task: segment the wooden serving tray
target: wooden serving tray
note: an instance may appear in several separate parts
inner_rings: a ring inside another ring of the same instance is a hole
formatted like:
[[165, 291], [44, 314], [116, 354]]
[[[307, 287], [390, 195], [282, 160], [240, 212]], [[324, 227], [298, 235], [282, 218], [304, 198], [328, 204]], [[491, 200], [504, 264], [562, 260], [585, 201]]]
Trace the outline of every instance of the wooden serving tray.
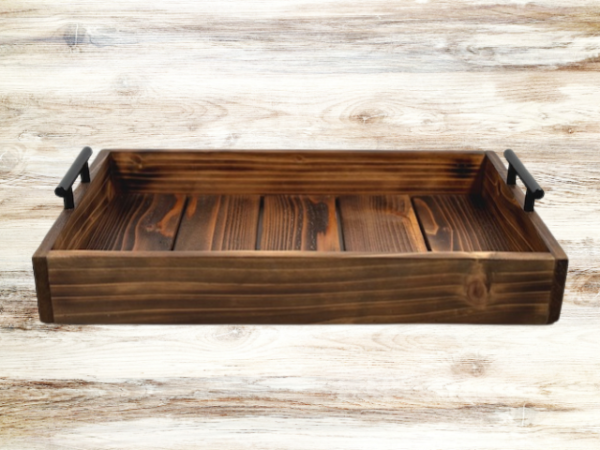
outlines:
[[[319, 151], [172, 151], [102, 150], [93, 163], [90, 180], [86, 166], [91, 150], [86, 147], [56, 191], [64, 198], [66, 207], [35, 254], [33, 261], [41, 321], [62, 323], [267, 324], [442, 322], [452, 323], [549, 324], [559, 319], [568, 262], [565, 254], [533, 208], [533, 201], [544, 193], [512, 152], [508, 151], [509, 173], [494, 152]], [[514, 183], [517, 174], [527, 186], [527, 199]], [[81, 172], [83, 181], [72, 196], [72, 183]]]

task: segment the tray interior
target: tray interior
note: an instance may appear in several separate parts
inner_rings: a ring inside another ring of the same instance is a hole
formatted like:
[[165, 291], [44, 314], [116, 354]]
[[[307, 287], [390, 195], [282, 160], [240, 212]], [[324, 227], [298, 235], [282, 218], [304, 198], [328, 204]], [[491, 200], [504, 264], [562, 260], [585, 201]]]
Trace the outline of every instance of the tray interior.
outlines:
[[[214, 174], [220, 170], [217, 166], [196, 180], [188, 180], [184, 190], [178, 182], [194, 172], [179, 173], [179, 177], [163, 176], [152, 165], [139, 160], [138, 154], [125, 161], [123, 154], [111, 159], [104, 181], [97, 180], [92, 192], [71, 220], [71, 224], [55, 244], [55, 249], [188, 251], [197, 250], [212, 251], [235, 250], [278, 251], [290, 250], [332, 252], [416, 253], [450, 251], [500, 251], [515, 252], [548, 251], [537, 236], [533, 236], [521, 212], [507, 207], [498, 189], [494, 190], [495, 176], [482, 158], [474, 162], [475, 171], [466, 165], [464, 157], [440, 175], [435, 172], [437, 165], [424, 173], [421, 183], [411, 174], [420, 172], [413, 161], [397, 165], [396, 172], [405, 170], [411, 185], [384, 181], [388, 172], [381, 168], [381, 182], [374, 168], [367, 170], [354, 180], [338, 172], [327, 185], [320, 176], [316, 186], [309, 177], [318, 169], [291, 171], [277, 183], [255, 182], [250, 169], [230, 163], [242, 177], [243, 189], [233, 189]], [[152, 175], [151, 182], [144, 181], [146, 174]], [[269, 175], [261, 174], [262, 180], [270, 180]], [[212, 175], [214, 184], [204, 181]], [[305, 160], [300, 160], [301, 168], [306, 168]], [[351, 162], [344, 166], [349, 174]]]

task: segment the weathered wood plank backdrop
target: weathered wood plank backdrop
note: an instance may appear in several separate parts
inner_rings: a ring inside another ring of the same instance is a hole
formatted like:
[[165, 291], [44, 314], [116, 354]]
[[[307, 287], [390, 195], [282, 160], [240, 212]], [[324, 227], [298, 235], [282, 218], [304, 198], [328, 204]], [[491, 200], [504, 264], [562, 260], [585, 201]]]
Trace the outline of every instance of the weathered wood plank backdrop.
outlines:
[[[600, 444], [600, 94], [600, 3], [596, 1], [510, 0], [437, 1], [231, 0], [196, 2], [102, 1], [54, 2], [4, 0], [0, 5], [0, 438], [1, 448], [154, 449], [210, 448], [377, 449], [423, 448], [478, 449], [598, 449]], [[548, 193], [536, 207], [569, 255], [571, 261], [563, 315], [556, 325], [543, 327], [437, 326], [50, 326], [38, 322], [30, 257], [63, 206], [52, 190], [83, 145], [99, 148], [481, 149], [499, 151], [512, 146]]]

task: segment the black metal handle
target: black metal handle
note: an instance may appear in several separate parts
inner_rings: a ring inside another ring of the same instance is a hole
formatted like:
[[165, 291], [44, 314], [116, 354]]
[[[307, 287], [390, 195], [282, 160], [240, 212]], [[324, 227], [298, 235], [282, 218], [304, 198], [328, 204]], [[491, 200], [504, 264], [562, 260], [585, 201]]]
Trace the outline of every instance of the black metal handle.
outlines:
[[64, 199], [64, 209], [74, 209], [74, 203], [73, 190], [72, 185], [80, 174], [82, 183], [90, 183], [90, 175], [88, 161], [92, 153], [92, 149], [89, 147], [84, 147], [63, 178], [55, 190], [55, 194]]
[[519, 176], [526, 188], [526, 193], [524, 205], [524, 210], [529, 212], [534, 211], [534, 204], [536, 199], [540, 199], [544, 197], [544, 191], [535, 180], [517, 156], [511, 149], [508, 149], [503, 153], [509, 164], [506, 183], [509, 185], [515, 185], [517, 175]]

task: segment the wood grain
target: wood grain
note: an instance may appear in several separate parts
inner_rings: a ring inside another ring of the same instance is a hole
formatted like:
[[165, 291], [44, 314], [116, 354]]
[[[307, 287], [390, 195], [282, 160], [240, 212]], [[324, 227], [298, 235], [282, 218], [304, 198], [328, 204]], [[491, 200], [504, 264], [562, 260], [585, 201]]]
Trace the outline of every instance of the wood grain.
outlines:
[[405, 258], [342, 253], [330, 256], [325, 252], [314, 253], [315, 257], [294, 254], [280, 255], [276, 252], [237, 252], [231, 256], [209, 251], [199, 255], [171, 252], [160, 258], [155, 252], [130, 254], [56, 251], [47, 257], [55, 320], [60, 323], [189, 323], [254, 324], [443, 322], [448, 323], [546, 323], [555, 262], [551, 254], [533, 254], [529, 257], [507, 253], [484, 253], [477, 257], [467, 253], [441, 254], [424, 253], [417, 256], [406, 254]]
[[[82, 194], [74, 209], [65, 212], [66, 221], [60, 230], [60, 234], [56, 237], [52, 248], [61, 249], [71, 249], [84, 248], [91, 233], [93, 233], [95, 226], [107, 212], [116, 195], [116, 190], [110, 175], [110, 165], [108, 160], [105, 160], [94, 173], [89, 185], [82, 184], [78, 187], [85, 189], [85, 195]], [[108, 158], [108, 153], [105, 153], [105, 158]]]
[[[533, 239], [529, 239], [522, 229], [518, 231], [503, 224], [508, 219], [505, 214], [494, 213], [497, 209], [492, 209], [491, 203], [496, 202], [495, 198], [489, 197], [487, 201], [478, 196], [454, 196], [438, 195], [417, 197], [413, 199], [415, 209], [427, 240], [430, 250], [435, 251], [504, 251], [520, 252], [533, 251], [529, 241], [537, 239], [537, 233]], [[537, 251], [544, 251], [543, 247]]]
[[427, 248], [420, 230], [409, 196], [344, 196], [339, 199], [341, 220], [345, 247], [346, 251], [373, 252], [426, 252]]
[[101, 250], [172, 250], [175, 237], [183, 211], [185, 197], [180, 195], [152, 194], [123, 194], [115, 196], [107, 207], [102, 217], [97, 220], [87, 242], [78, 249]]
[[514, 191], [506, 183], [488, 156], [484, 162], [482, 169], [483, 173], [481, 193], [483, 199], [495, 215], [504, 219], [496, 223], [505, 229], [506, 234], [520, 239], [531, 251], [549, 251], [537, 228], [531, 220], [532, 215], [524, 211], [522, 206], [515, 196]]
[[151, 151], [143, 153], [125, 150], [115, 150], [110, 154], [114, 165], [114, 175], [123, 188], [131, 192], [229, 194], [239, 195], [260, 194], [319, 194], [389, 193], [436, 193], [469, 192], [484, 156], [482, 152], [464, 152], [461, 157], [445, 152], [417, 152], [311, 151], [229, 151], [221, 152], [197, 150], [193, 151]]
[[189, 198], [178, 232], [174, 250], [178, 251], [187, 250], [252, 250], [256, 248], [258, 222], [259, 218], [260, 202], [260, 196], [212, 196], [207, 195]]
[[340, 238], [334, 197], [330, 196], [269, 195], [264, 197], [259, 250], [294, 250], [317, 251], [341, 251]]
[[[597, 450], [600, 396], [598, 389], [600, 327], [600, 233], [600, 126], [598, 2], [585, 0], [520, 2], [431, 0], [427, 2], [349, 1], [112, 2], [80, 1], [76, 3], [4, 0], [1, 7], [0, 150], [0, 447], [10, 449], [70, 448], [104, 450], [119, 448], [168, 449], [222, 448], [384, 450], [446, 448], [450, 450], [503, 450], [518, 445], [533, 450]], [[327, 326], [83, 326], [40, 323], [30, 257], [63, 209], [52, 191], [83, 145], [99, 148], [324, 149], [387, 150], [484, 150], [498, 153], [512, 147], [547, 193], [536, 205], [536, 215], [542, 219], [571, 259], [561, 319], [551, 327], [509, 327], [429, 325]]]

